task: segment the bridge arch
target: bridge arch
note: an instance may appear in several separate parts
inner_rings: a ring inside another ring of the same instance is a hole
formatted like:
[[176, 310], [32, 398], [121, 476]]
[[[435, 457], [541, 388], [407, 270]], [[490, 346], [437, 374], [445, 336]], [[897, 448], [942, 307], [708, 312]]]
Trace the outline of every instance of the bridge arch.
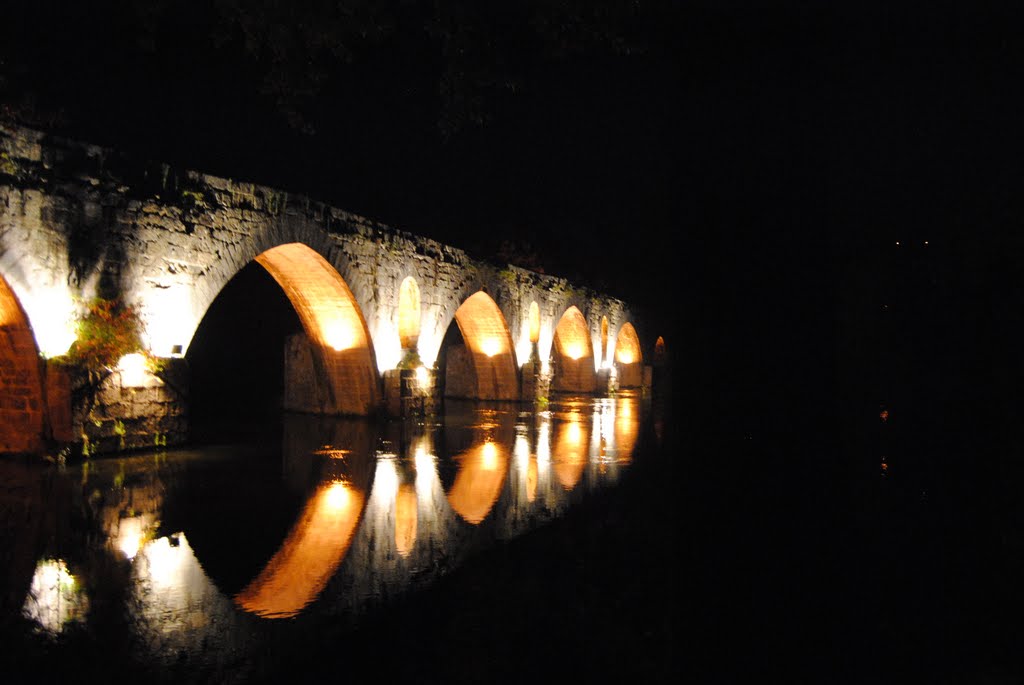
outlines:
[[599, 355], [602, 366], [608, 366], [610, 362], [609, 356], [608, 339], [609, 324], [607, 315], [601, 317], [600, 340], [600, 350]]
[[398, 316], [398, 328], [400, 344], [403, 350], [415, 350], [417, 346], [421, 324], [421, 314], [420, 291], [416, 279], [412, 276], [408, 276], [402, 281], [399, 291]]
[[592, 393], [595, 389], [596, 383], [594, 357], [589, 328], [586, 320], [581, 311], [575, 306], [570, 306], [560, 318], [554, 332], [552, 347], [553, 391], [560, 392]]
[[456, 311], [443, 341], [441, 354], [444, 389], [445, 396], [487, 400], [519, 400], [519, 375], [512, 338], [502, 311], [491, 297], [481, 290], [466, 298]]
[[[285, 386], [284, 408], [319, 414], [346, 415], [369, 415], [377, 408], [381, 397], [373, 349], [363, 314], [344, 278], [321, 253], [303, 242], [290, 242], [271, 246], [255, 255], [223, 282], [224, 287], [254, 261], [269, 274], [281, 289], [298, 318], [306, 341], [289, 340], [286, 367], [289, 378]], [[211, 310], [212, 299], [203, 311], [204, 317]]]
[[643, 362], [640, 342], [635, 329], [630, 322], [624, 322], [620, 328], [615, 341], [615, 350], [614, 361], [618, 374], [620, 387], [638, 387], [642, 385], [643, 377]]
[[39, 352], [27, 315], [4, 278], [0, 275], [0, 453], [25, 453], [36, 452], [42, 448], [45, 410]]

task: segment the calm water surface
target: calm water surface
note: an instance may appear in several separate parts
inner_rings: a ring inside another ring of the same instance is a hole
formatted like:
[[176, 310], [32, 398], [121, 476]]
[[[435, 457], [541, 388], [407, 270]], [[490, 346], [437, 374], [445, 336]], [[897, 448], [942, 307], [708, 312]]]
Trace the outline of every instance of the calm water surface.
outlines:
[[218, 682], [244, 682], [272, 646], [314, 640], [323, 627], [355, 626], [394, 599], [427, 587], [481, 550], [546, 525], [599, 489], [613, 488], [643, 452], [643, 427], [650, 418], [648, 398], [626, 392], [613, 398], [567, 397], [552, 402], [547, 412], [524, 412], [522, 405], [448, 401], [443, 415], [432, 419], [384, 422], [293, 415], [246, 441], [145, 454], [103, 457], [64, 466], [2, 463], [5, 556], [4, 617], [5, 644], [19, 646], [15, 660], [29, 670], [51, 658], [68, 663], [95, 649], [108, 654], [111, 668], [143, 673], [193, 672]]

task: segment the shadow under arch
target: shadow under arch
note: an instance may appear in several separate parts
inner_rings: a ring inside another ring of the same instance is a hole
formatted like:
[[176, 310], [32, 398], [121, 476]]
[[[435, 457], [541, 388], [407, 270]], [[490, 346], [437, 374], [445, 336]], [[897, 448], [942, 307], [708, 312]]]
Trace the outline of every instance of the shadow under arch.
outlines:
[[44, 446], [45, 406], [39, 352], [27, 315], [4, 278], [0, 275], [0, 453], [38, 453]]
[[585, 318], [577, 307], [571, 305], [563, 314], [555, 328], [552, 346], [552, 391], [557, 392], [582, 393], [593, 393], [596, 387], [596, 374], [593, 350], [588, 326]]
[[[253, 403], [253, 394], [264, 389], [251, 378], [253, 368], [264, 368], [277, 375], [265, 383], [275, 392], [273, 406], [263, 407], [263, 412], [290, 409], [314, 414], [366, 416], [375, 412], [381, 400], [375, 357], [366, 323], [354, 296], [341, 275], [319, 252], [304, 243], [294, 242], [274, 246], [256, 255], [229, 279], [207, 309], [187, 349], [194, 375], [193, 392], [195, 403], [221, 392], [209, 405], [216, 414], [226, 402]], [[232, 397], [218, 390], [205, 388], [198, 382], [205, 368], [215, 380], [211, 382], [243, 385], [247, 382], [254, 393]], [[224, 366], [232, 366], [233, 374], [225, 376]], [[240, 359], [253, 359], [250, 369]]]
[[485, 400], [514, 401], [519, 399], [519, 378], [512, 339], [505, 318], [494, 300], [483, 291], [478, 291], [465, 300], [455, 312], [454, 325], [450, 325], [443, 341], [439, 361], [444, 397]]
[[615, 343], [615, 352], [614, 357], [619, 379], [619, 386], [624, 388], [641, 386], [643, 381], [642, 356], [640, 343], [635, 329], [631, 323], [627, 322], [620, 327]]

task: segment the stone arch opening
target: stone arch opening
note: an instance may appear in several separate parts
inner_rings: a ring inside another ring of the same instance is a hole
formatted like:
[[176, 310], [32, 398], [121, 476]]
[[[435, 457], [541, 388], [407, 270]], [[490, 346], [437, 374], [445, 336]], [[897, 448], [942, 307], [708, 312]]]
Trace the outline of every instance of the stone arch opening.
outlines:
[[666, 361], [666, 344], [663, 336], [659, 336], [655, 342], [653, 360], [654, 366], [659, 367], [664, 365]]
[[400, 344], [403, 351], [415, 351], [420, 333], [421, 313], [420, 291], [417, 282], [413, 277], [409, 276], [402, 281], [399, 292], [398, 319], [398, 328]]
[[552, 347], [552, 390], [556, 392], [577, 393], [593, 393], [596, 386], [596, 376], [589, 330], [585, 317], [576, 306], [570, 306], [563, 314], [555, 328]]
[[303, 243], [288, 243], [265, 250], [241, 269], [224, 287], [207, 310], [187, 351], [192, 374], [193, 425], [213, 426], [223, 417], [247, 423], [257, 423], [282, 410], [327, 415], [368, 415], [376, 409], [380, 396], [374, 356], [364, 318], [343, 277], [317, 252]]
[[615, 363], [618, 373], [620, 387], [641, 387], [643, 378], [641, 346], [637, 334], [631, 323], [625, 322], [620, 329], [615, 342]]
[[43, 449], [44, 414], [45, 408], [39, 352], [26, 314], [15, 295], [4, 278], [0, 275], [0, 453], [37, 453]]
[[486, 400], [519, 400], [519, 381], [512, 340], [504, 317], [494, 300], [481, 290], [465, 300], [456, 311], [453, 322], [445, 336], [439, 357], [440, 377], [443, 383], [443, 397]]

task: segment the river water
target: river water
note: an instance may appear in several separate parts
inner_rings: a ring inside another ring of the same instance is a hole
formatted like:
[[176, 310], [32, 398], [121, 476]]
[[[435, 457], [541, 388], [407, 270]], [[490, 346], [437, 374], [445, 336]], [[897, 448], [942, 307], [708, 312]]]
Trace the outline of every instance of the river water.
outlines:
[[614, 490], [639, 461], [656, 458], [663, 425], [655, 421], [649, 396], [627, 391], [610, 398], [559, 396], [544, 411], [524, 411], [523, 405], [448, 400], [439, 417], [393, 421], [287, 415], [251, 431], [247, 439], [149, 453], [114, 455], [63, 464], [32, 465], [11, 461], [0, 464], [5, 528], [4, 640], [9, 673], [20, 672], [31, 682], [72, 675], [205, 682], [249, 682], [274, 670], [282, 655], [355, 631], [400, 600], [428, 592], [439, 581], [487, 550], [545, 528], [603, 491]]

